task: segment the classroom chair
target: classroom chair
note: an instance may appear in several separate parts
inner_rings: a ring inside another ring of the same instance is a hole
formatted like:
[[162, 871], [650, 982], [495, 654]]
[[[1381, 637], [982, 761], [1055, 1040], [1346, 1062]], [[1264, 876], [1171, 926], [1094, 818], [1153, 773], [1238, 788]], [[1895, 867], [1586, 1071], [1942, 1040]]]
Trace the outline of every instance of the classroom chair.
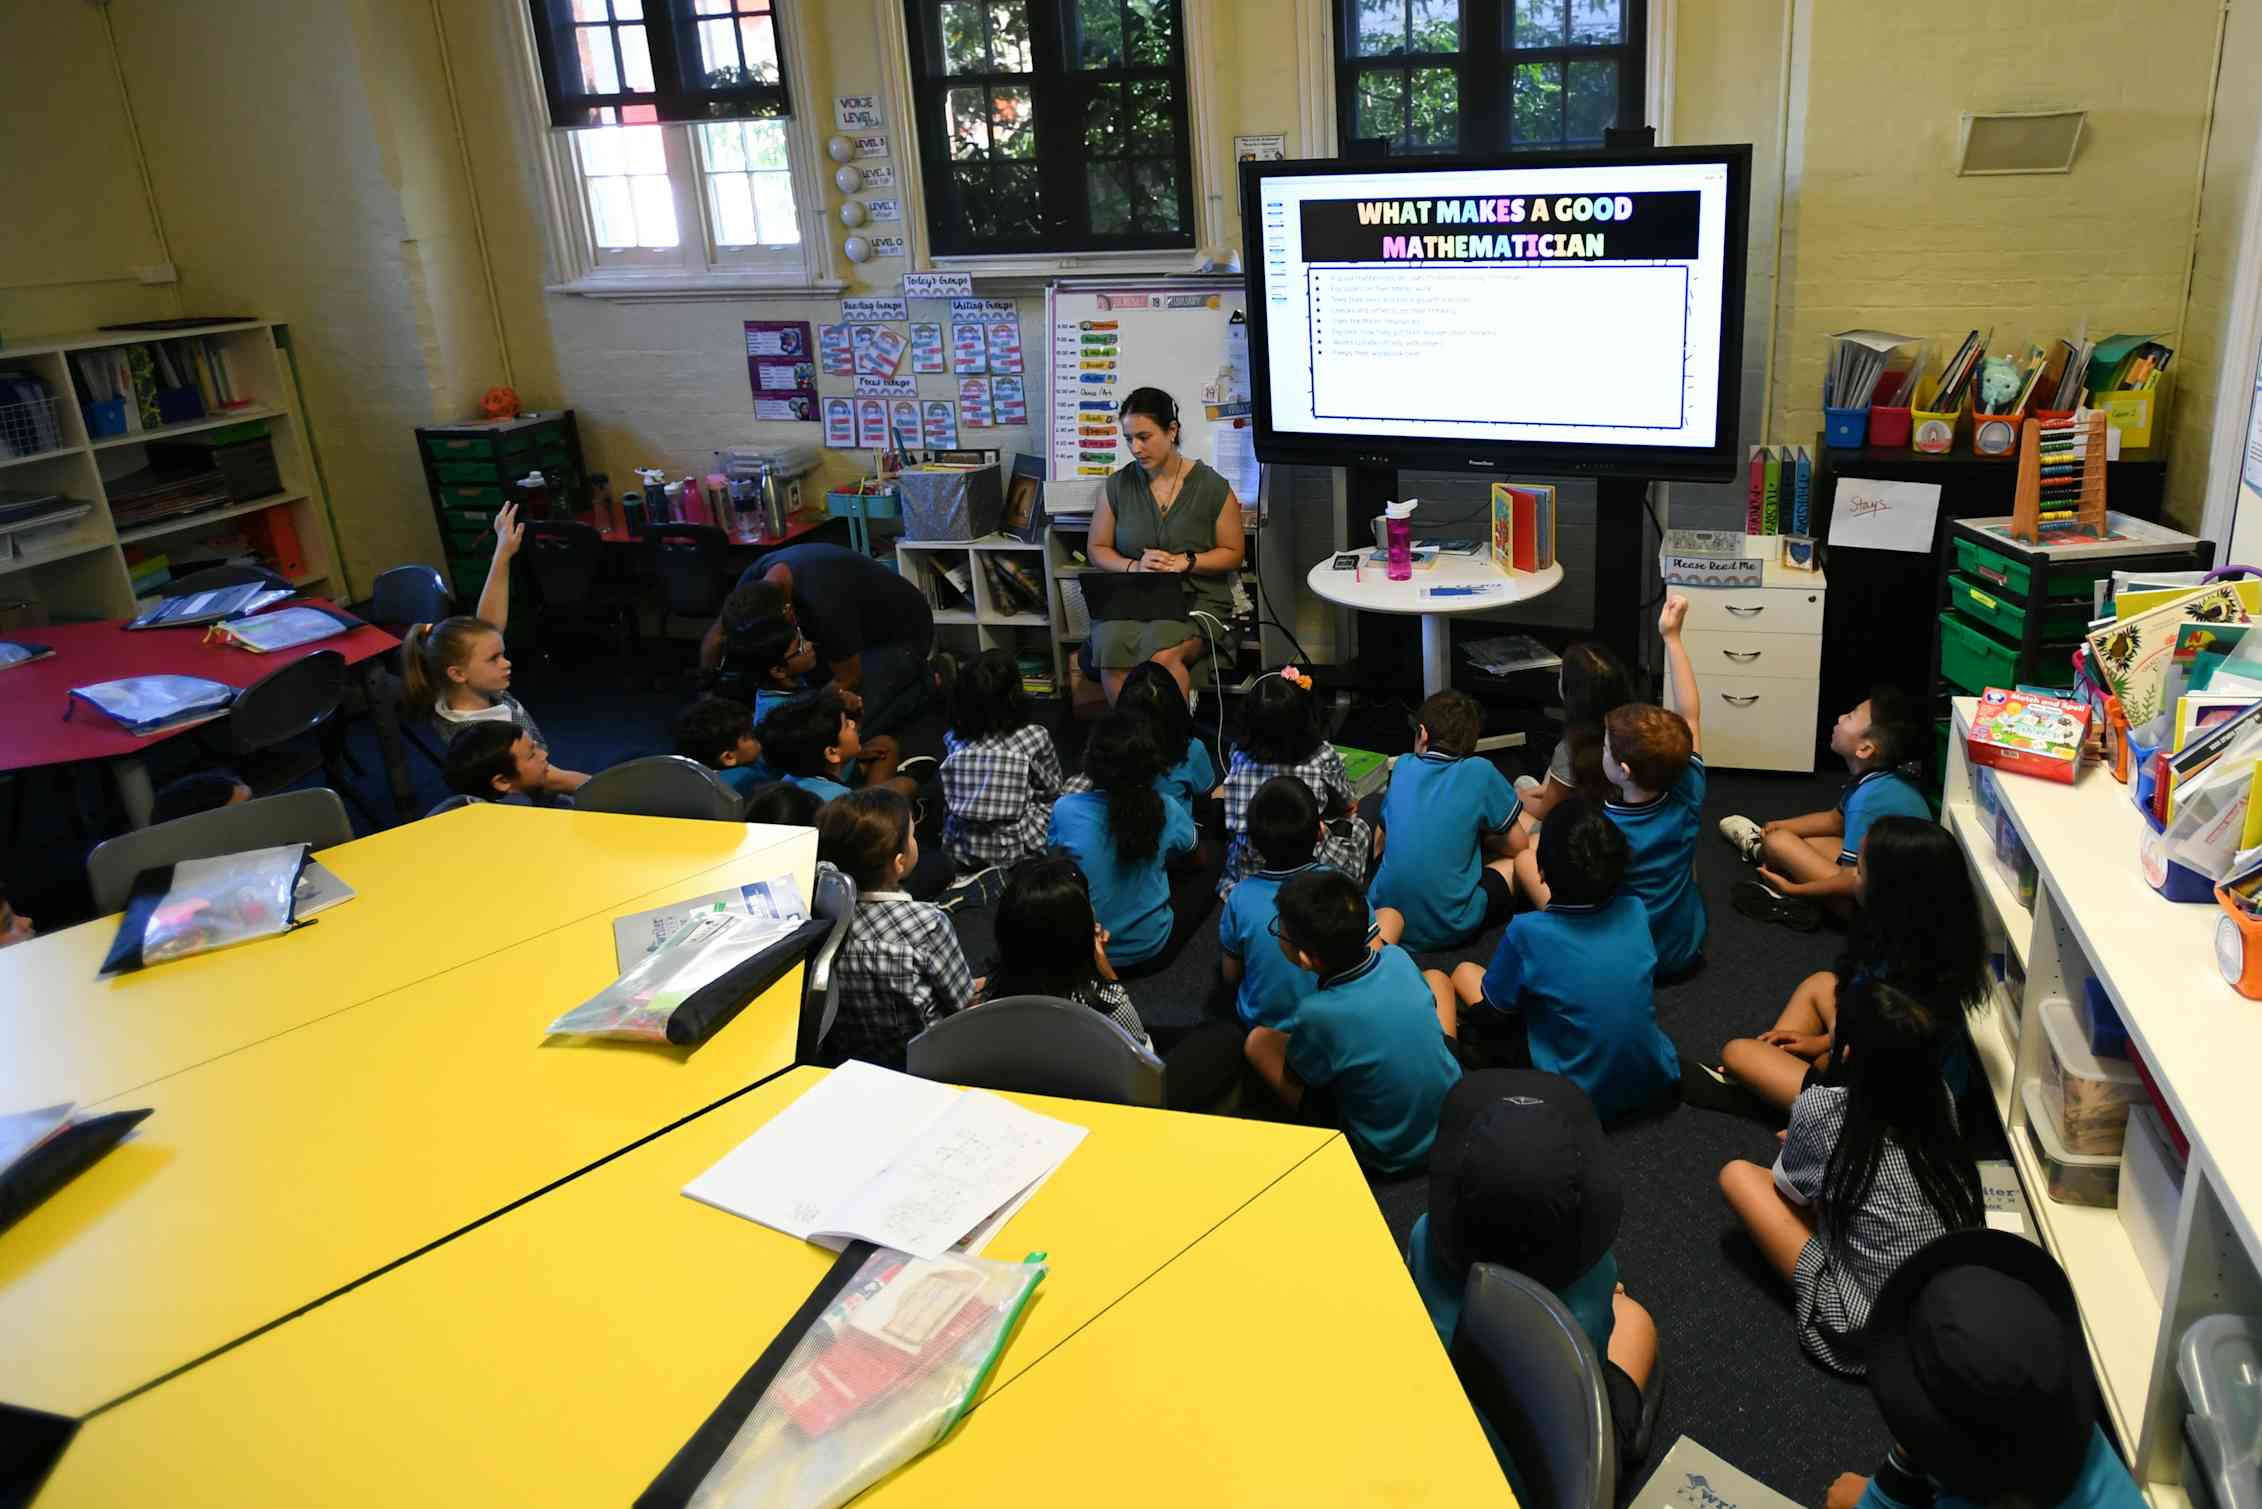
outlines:
[[1599, 1358], [1577, 1321], [1555, 1294], [1523, 1275], [1495, 1264], [1477, 1263], [1466, 1281], [1462, 1314], [1450, 1348], [1451, 1360], [1470, 1401], [1492, 1427], [1521, 1480], [1523, 1509], [1614, 1509], [1618, 1468], [1610, 1403]]
[[658, 632], [666, 641], [671, 618], [692, 621], [694, 639], [716, 618], [730, 588], [729, 539], [723, 530], [713, 525], [667, 524], [648, 530], [654, 569], [662, 593]]
[[379, 574], [373, 584], [371, 597], [360, 616], [397, 636], [418, 623], [437, 623], [453, 613], [453, 601], [441, 572], [423, 562], [398, 565]]
[[811, 916], [831, 922], [831, 931], [809, 955], [805, 965], [795, 1064], [819, 1064], [821, 1044], [837, 1018], [839, 987], [833, 963], [845, 939], [857, 904], [855, 883], [828, 861], [817, 863]]
[[632, 653], [641, 645], [634, 604], [617, 586], [599, 581], [604, 556], [602, 535], [593, 525], [573, 520], [542, 520], [527, 525], [522, 554], [534, 587], [535, 615], [539, 626], [566, 622], [596, 624], [620, 631], [623, 649]]
[[122, 910], [138, 873], [162, 865], [302, 842], [317, 851], [348, 842], [355, 836], [338, 793], [326, 788], [307, 788], [254, 799], [123, 834], [98, 844], [87, 857], [87, 879], [98, 915]]
[[1051, 997], [1026, 994], [983, 1003], [937, 1021], [909, 1043], [907, 1070], [917, 1077], [975, 1087], [1156, 1108], [1165, 1106], [1164, 1066], [1111, 1020], [1087, 1006]]
[[169, 580], [161, 590], [166, 597], [188, 596], [196, 593], [255, 583], [263, 583], [271, 587], [288, 588], [293, 585], [288, 579], [267, 568], [248, 564], [232, 564], [211, 567]]
[[577, 810], [645, 816], [743, 822], [744, 798], [725, 784], [717, 774], [698, 762], [679, 755], [658, 755], [633, 759], [599, 772], [573, 794]]
[[224, 717], [197, 730], [200, 741], [234, 768], [256, 796], [276, 793], [320, 771], [373, 827], [383, 825], [356, 793], [345, 773], [349, 760], [344, 747], [343, 724], [335, 719], [343, 698], [347, 667], [342, 654], [322, 649], [284, 666], [242, 690]]
[[460, 793], [455, 793], [443, 798], [422, 815], [426, 817], [434, 817], [472, 805], [474, 798]]

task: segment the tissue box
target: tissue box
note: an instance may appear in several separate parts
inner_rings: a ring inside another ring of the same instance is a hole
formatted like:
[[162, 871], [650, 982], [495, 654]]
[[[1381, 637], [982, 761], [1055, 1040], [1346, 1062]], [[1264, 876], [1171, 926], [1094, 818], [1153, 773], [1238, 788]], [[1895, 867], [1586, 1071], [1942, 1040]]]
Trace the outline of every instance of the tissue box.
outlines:
[[1967, 757], [1972, 763], [2072, 784], [2076, 777], [2090, 713], [2087, 703], [2073, 699], [1988, 688], [1980, 699], [1967, 740]]

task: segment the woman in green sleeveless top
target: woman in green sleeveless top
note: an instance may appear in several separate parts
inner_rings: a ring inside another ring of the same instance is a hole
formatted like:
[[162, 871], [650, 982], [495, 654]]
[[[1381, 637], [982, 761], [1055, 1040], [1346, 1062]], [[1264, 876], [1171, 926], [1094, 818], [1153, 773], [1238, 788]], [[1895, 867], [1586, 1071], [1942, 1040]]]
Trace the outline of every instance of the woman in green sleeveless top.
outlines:
[[1149, 621], [1108, 621], [1094, 624], [1090, 646], [1108, 701], [1113, 702], [1128, 672], [1147, 659], [1166, 666], [1183, 688], [1214, 684], [1216, 660], [1230, 665], [1235, 650], [1224, 627], [1232, 617], [1232, 581], [1245, 559], [1242, 508], [1229, 483], [1217, 472], [1180, 452], [1177, 404], [1167, 392], [1142, 386], [1125, 398], [1118, 415], [1134, 459], [1106, 480], [1104, 499], [1095, 510], [1088, 539], [1088, 555], [1100, 570], [1180, 573], [1187, 577], [1189, 608], [1213, 615], [1218, 623], [1206, 626], [1190, 618]]

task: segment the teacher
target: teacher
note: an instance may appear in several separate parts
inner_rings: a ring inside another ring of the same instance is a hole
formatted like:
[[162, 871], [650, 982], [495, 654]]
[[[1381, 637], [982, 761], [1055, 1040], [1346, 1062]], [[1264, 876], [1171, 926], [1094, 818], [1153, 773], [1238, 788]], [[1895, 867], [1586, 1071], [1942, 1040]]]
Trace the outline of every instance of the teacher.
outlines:
[[896, 732], [927, 710], [933, 637], [932, 611], [918, 587], [883, 563], [854, 550], [823, 543], [803, 543], [772, 551], [746, 569], [701, 641], [700, 662], [703, 671], [769, 671], [770, 667], [731, 667], [728, 653], [735, 639], [746, 640], [763, 621], [782, 618], [795, 625], [814, 648], [826, 680], [860, 701], [851, 703], [866, 738]]
[[1088, 647], [1111, 704], [1130, 670], [1149, 659], [1168, 668], [1183, 690], [1215, 683], [1211, 635], [1215, 634], [1215, 655], [1230, 665], [1235, 649], [1226, 627], [1233, 615], [1232, 580], [1246, 558], [1242, 506], [1224, 476], [1180, 451], [1178, 407], [1171, 395], [1154, 387], [1138, 387], [1127, 396], [1119, 408], [1120, 425], [1134, 460], [1108, 477], [1088, 534], [1089, 559], [1103, 571], [1182, 573], [1187, 579], [1189, 607], [1217, 620], [1206, 627], [1192, 618], [1095, 623]]

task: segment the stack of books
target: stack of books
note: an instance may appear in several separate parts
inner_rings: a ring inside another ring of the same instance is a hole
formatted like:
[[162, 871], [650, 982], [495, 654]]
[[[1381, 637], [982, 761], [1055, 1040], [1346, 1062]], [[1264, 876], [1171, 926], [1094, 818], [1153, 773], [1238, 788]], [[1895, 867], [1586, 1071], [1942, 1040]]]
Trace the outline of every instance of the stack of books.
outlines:
[[146, 468], [115, 480], [108, 487], [114, 521], [121, 529], [183, 516], [230, 504], [232, 495], [221, 472], [215, 469], [184, 477], [164, 478]]

